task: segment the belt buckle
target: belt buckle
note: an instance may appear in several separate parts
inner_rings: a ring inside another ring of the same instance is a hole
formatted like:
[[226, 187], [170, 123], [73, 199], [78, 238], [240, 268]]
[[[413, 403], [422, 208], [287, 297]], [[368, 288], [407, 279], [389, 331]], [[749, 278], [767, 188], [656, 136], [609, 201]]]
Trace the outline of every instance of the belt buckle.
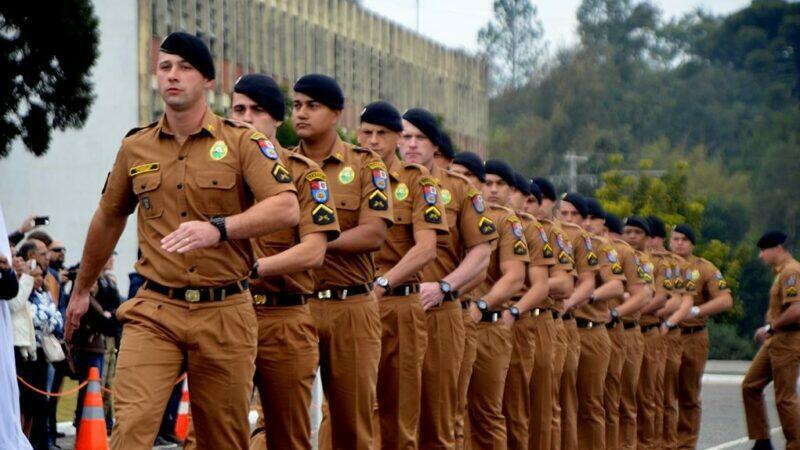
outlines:
[[540, 308], [536, 308], [531, 312], [533, 313], [533, 317], [538, 317], [540, 315], [542, 310]]
[[330, 289], [326, 290], [318, 291], [317, 294], [317, 298], [320, 299], [330, 299], [332, 293]]
[[266, 304], [266, 296], [261, 294], [257, 294], [253, 296], [253, 303], [256, 305], [262, 305]]
[[588, 321], [587, 326], [586, 328], [588, 329], [592, 329], [594, 326], [594, 322], [590, 321]]
[[200, 301], [200, 290], [194, 289], [187, 289], [184, 296], [186, 301], [188, 302], [195, 303]]

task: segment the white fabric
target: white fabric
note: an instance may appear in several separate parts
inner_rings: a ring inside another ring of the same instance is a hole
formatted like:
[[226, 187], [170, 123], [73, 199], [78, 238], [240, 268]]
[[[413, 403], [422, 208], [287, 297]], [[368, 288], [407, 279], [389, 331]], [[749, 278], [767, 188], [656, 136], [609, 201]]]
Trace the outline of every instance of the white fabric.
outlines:
[[0, 300], [0, 400], [0, 438], [0, 449], [31, 450], [32, 448], [29, 442], [22, 432], [20, 415], [19, 394], [17, 382], [13, 348], [13, 340], [11, 326], [11, 315], [8, 302]]
[[19, 279], [19, 290], [17, 296], [8, 302], [10, 310], [13, 329], [13, 345], [27, 350], [28, 354], [35, 355], [36, 351], [36, 345], [32, 315], [29, 298], [33, 288], [33, 279], [30, 275], [24, 274]]

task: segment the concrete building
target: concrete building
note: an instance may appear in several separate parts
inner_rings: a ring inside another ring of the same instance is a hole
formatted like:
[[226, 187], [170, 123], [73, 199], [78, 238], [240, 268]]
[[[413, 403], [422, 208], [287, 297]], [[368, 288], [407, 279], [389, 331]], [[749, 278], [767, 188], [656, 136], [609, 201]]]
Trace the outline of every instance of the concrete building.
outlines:
[[[117, 0], [93, 2], [99, 22], [99, 58], [92, 72], [96, 98], [84, 129], [54, 133], [50, 150], [44, 158], [34, 158], [16, 141], [9, 157], [0, 161], [0, 202], [10, 229], [30, 214], [50, 215], [52, 224], [45, 229], [66, 242], [70, 264], [79, 259], [89, 222], [97, 204], [106, 174], [111, 167], [121, 139], [130, 128], [157, 120], [164, 108], [156, 89], [154, 67], [160, 41], [170, 32], [182, 30], [199, 35], [209, 44], [216, 62], [217, 78], [214, 91], [208, 94], [214, 110], [227, 114], [230, 104], [229, 92], [239, 75], [256, 72], [269, 74], [288, 89], [301, 74], [316, 72], [332, 75], [342, 84], [347, 100], [341, 126], [352, 131], [358, 124], [358, 114], [367, 103], [379, 99], [391, 101], [401, 110], [418, 105], [441, 115], [457, 146], [484, 153], [488, 126], [487, 66], [480, 58], [446, 48], [348, 0]], [[136, 257], [135, 219], [130, 222], [118, 246], [117, 276], [125, 288]]]

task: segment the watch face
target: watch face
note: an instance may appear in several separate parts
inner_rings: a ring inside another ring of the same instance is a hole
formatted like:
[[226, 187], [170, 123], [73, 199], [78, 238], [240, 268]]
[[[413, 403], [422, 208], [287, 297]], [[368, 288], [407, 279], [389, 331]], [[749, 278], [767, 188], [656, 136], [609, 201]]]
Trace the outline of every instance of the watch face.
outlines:
[[387, 279], [384, 277], [380, 277], [376, 280], [379, 287], [384, 287], [388, 286], [388, 279]]
[[478, 300], [477, 303], [477, 305], [480, 310], [484, 310], [488, 309], [488, 305], [486, 301], [482, 300]]
[[440, 284], [440, 288], [444, 293], [448, 293], [451, 291], [451, 287], [448, 282], [441, 281]]

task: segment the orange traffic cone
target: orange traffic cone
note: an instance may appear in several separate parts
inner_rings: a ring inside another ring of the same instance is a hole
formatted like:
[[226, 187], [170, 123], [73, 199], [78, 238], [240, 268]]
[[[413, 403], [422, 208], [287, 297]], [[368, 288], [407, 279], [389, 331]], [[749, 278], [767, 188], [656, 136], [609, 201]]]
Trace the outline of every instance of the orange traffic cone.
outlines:
[[99, 370], [95, 367], [90, 367], [88, 382], [84, 399], [84, 403], [76, 441], [75, 450], [106, 450], [108, 449], [106, 424], [104, 414], [101, 392]]
[[189, 408], [189, 402], [188, 379], [185, 378], [183, 382], [182, 393], [177, 416], [175, 428], [175, 435], [180, 439], [185, 441], [188, 433], [190, 423]]

